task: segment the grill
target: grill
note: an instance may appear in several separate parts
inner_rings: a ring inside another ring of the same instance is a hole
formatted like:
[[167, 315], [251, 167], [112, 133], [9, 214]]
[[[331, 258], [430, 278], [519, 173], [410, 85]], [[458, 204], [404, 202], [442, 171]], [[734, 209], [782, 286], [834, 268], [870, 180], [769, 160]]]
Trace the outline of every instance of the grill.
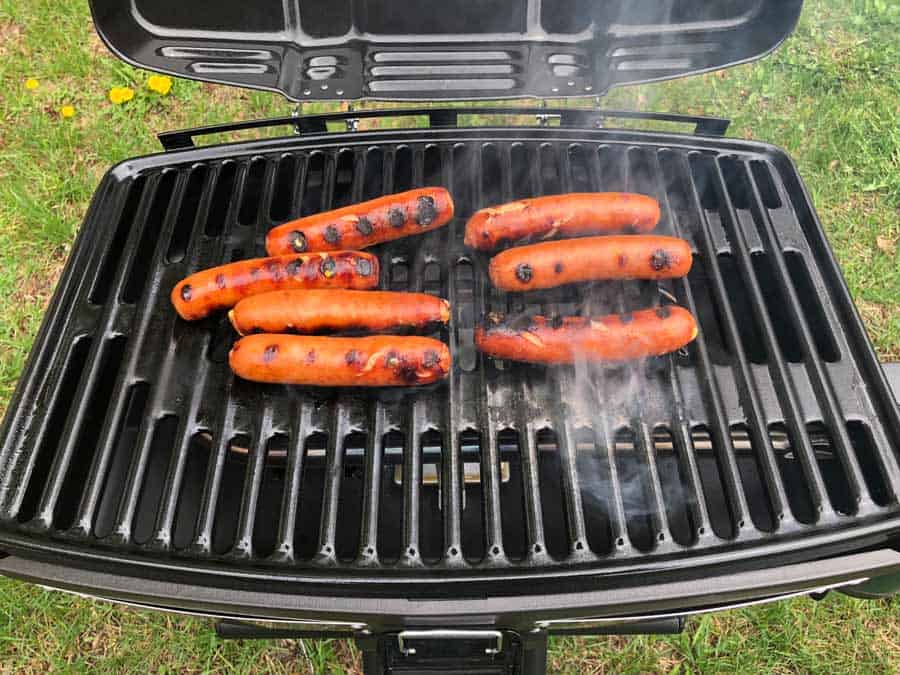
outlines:
[[[133, 161], [112, 170], [101, 186], [3, 431], [2, 488], [3, 530], [21, 543], [63, 540], [73, 551], [233, 572], [250, 581], [276, 573], [286, 581], [339, 580], [366, 594], [389, 580], [412, 584], [427, 578], [434, 592], [461, 581], [511, 575], [520, 584], [570, 575], [688, 565], [699, 555], [749, 559], [774, 550], [808, 556], [835, 532], [856, 526], [868, 535], [896, 528], [898, 414], [790, 160], [769, 146], [721, 139], [704, 139], [561, 127], [538, 129], [442, 129], [303, 137], [239, 147], [197, 149]], [[175, 319], [167, 294], [177, 280], [198, 269], [261, 253], [269, 223], [421, 185], [444, 184], [455, 194], [459, 215], [448, 228], [381, 248], [384, 288], [431, 292], [451, 299], [454, 320], [440, 337], [450, 343], [456, 363], [448, 383], [424, 390], [362, 392], [254, 385], [232, 377], [225, 361], [234, 336], [224, 317], [190, 325]], [[479, 207], [523, 196], [585, 190], [630, 190], [654, 195], [664, 207], [659, 231], [689, 238], [698, 258], [689, 279], [661, 283], [635, 282], [518, 295], [493, 290], [486, 276], [486, 258], [462, 247], [464, 219]], [[488, 312], [597, 313], [627, 310], [674, 299], [700, 319], [702, 337], [678, 355], [599, 370], [526, 367], [484, 359], [473, 348], [473, 325]]]
[[[106, 173], [95, 196], [0, 430], [0, 573], [143, 607], [228, 618], [218, 626], [223, 637], [355, 637], [369, 673], [424, 667], [489, 673], [543, 672], [548, 633], [673, 632], [690, 613], [835, 588], [874, 596], [900, 588], [900, 413], [796, 169], [785, 152], [763, 143], [724, 138], [728, 120], [583, 108], [433, 107], [306, 115], [163, 133], [163, 154], [126, 160]], [[296, 100], [393, 92], [399, 98], [505, 95], [566, 95], [713, 68], [758, 57], [791, 32], [801, 2], [707, 7], [680, 1], [666, 20], [654, 3], [637, 3], [634, 16], [615, 4], [560, 0], [559, 26], [550, 3], [518, 2], [519, 42], [496, 21], [485, 25], [500, 45], [487, 51], [472, 36], [440, 42], [431, 35], [394, 35], [382, 44], [368, 33], [380, 13], [358, 15], [356, 2], [310, 26], [312, 0], [300, 2], [290, 43], [252, 38], [277, 30], [272, 6], [246, 18], [247, 34], [226, 31], [233, 6], [212, 17], [173, 15], [181, 33], [149, 32], [165, 18], [150, 1], [125, 12], [107, 0], [94, 0], [99, 32], [123, 58], [173, 73], [279, 91]], [[168, 294], [178, 280], [199, 269], [264, 254], [264, 236], [273, 223], [428, 184], [450, 189], [457, 215], [447, 227], [379, 246], [382, 288], [432, 293], [451, 300], [451, 324], [433, 335], [449, 344], [454, 362], [448, 381], [425, 388], [362, 391], [250, 384], [232, 376], [226, 360], [235, 335], [224, 316], [188, 324], [175, 317]], [[696, 260], [687, 279], [590, 285], [524, 294], [499, 292], [487, 280], [487, 256], [462, 246], [465, 220], [478, 208], [518, 198], [579, 191], [630, 191], [653, 195], [663, 207], [658, 232], [687, 238]], [[700, 322], [699, 338], [677, 354], [617, 366], [544, 368], [487, 359], [474, 349], [474, 327], [488, 314], [606, 314], [674, 302], [688, 308]], [[294, 135], [197, 148], [194, 136], [289, 125]], [[649, 130], [606, 129], [607, 119], [625, 117]], [[661, 123], [693, 124], [692, 134], [653, 131]], [[440, 18], [404, 16], [404, 21], [430, 26]], [[353, 44], [335, 44], [347, 30]]]

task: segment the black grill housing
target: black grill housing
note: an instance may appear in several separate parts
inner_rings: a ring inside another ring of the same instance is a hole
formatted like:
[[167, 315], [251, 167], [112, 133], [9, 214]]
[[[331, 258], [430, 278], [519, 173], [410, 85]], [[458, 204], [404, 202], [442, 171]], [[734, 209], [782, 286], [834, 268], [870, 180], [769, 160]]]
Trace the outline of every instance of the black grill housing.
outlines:
[[[0, 457], [0, 543], [6, 548], [92, 566], [123, 563], [128, 573], [221, 583], [329, 594], [350, 583], [360, 595], [440, 596], [459, 586], [500, 595], [556, 588], [597, 588], [654, 570], [665, 575], [711, 563], [721, 570], [805, 560], [883, 542], [897, 531], [899, 413], [795, 168], [783, 151], [757, 142], [609, 129], [499, 127], [332, 133], [202, 148], [129, 160], [109, 171], [96, 195], [3, 424]], [[454, 305], [451, 327], [438, 336], [450, 343], [455, 365], [448, 383], [422, 390], [361, 392], [253, 385], [233, 378], [224, 360], [233, 336], [223, 317], [188, 325], [174, 315], [167, 296], [175, 282], [193, 270], [263, 253], [263, 236], [272, 222], [427, 183], [446, 185], [456, 197], [457, 216], [447, 228], [380, 247], [384, 287], [439, 293]], [[487, 257], [462, 247], [464, 219], [478, 207], [517, 197], [578, 190], [632, 190], [657, 196], [664, 210], [658, 231], [687, 237], [698, 255], [690, 279], [659, 284], [626, 283], [519, 296], [492, 290], [486, 275]], [[672, 297], [700, 318], [701, 334], [685, 353], [590, 374], [588, 391], [566, 396], [585, 378], [571, 371], [493, 363], [474, 352], [471, 327], [488, 311], [618, 311], [663, 302]], [[464, 465], [479, 465], [480, 483], [464, 482]], [[435, 463], [440, 489], [421, 477]]]

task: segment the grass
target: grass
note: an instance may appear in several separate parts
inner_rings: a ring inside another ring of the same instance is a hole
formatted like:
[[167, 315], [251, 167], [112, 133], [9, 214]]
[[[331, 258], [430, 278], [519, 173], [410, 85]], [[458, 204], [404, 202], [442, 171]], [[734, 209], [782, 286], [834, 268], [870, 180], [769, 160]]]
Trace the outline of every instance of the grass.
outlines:
[[[0, 297], [0, 406], [5, 407], [93, 190], [107, 167], [126, 157], [158, 151], [154, 133], [164, 129], [290, 113], [292, 106], [277, 96], [179, 80], [166, 97], [146, 89], [148, 73], [123, 64], [110, 55], [95, 36], [85, 1], [49, 3], [45, 0], [0, 0]], [[799, 28], [778, 52], [757, 63], [688, 79], [613, 91], [603, 106], [730, 116], [733, 121], [729, 134], [773, 142], [787, 149], [797, 161], [881, 359], [900, 360], [900, 41], [900, 6], [887, 0], [807, 0]], [[833, 594], [820, 604], [807, 599], [693, 619], [682, 636], [552, 640], [551, 671], [579, 673], [668, 671], [816, 672], [894, 672], [900, 669], [900, 601], [864, 602]], [[129, 611], [0, 578], [0, 672], [74, 670], [352, 672], [359, 662], [347, 643], [219, 642], [206, 621]], [[135, 98], [121, 106], [111, 105], [106, 94], [113, 85], [134, 88]], [[69, 119], [60, 116], [62, 105], [73, 105], [77, 114]], [[34, 91], [23, 86], [28, 77], [41, 81]]]

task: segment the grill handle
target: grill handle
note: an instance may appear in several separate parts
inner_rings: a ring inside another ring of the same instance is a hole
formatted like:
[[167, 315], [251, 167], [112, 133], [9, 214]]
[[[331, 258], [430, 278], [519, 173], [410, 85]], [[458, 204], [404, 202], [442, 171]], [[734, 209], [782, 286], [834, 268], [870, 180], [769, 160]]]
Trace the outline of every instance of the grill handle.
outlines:
[[433, 629], [429, 630], [405, 630], [397, 634], [398, 648], [404, 656], [416, 655], [416, 649], [407, 644], [412, 640], [494, 640], [494, 646], [485, 648], [484, 653], [488, 655], [495, 655], [502, 652], [503, 644], [503, 636], [501, 632], [496, 630], [472, 630], [450, 629]]
[[[488, 108], [419, 108], [376, 110], [354, 110], [312, 115], [297, 115], [235, 122], [162, 132], [157, 136], [165, 151], [176, 151], [195, 147], [194, 138], [198, 136], [227, 133], [282, 126], [289, 127], [297, 134], [320, 134], [329, 132], [329, 123], [333, 123], [337, 131], [354, 133], [360, 121], [370, 119], [395, 119], [390, 128], [396, 128], [400, 117], [410, 120], [412, 128], [421, 129], [423, 120], [427, 121], [427, 128], [477, 127], [471, 116], [493, 116], [502, 115], [515, 116], [518, 122], [510, 126], [549, 126], [551, 121], [558, 121], [561, 128], [603, 128], [607, 119], [655, 121], [693, 126], [693, 133], [706, 136], [724, 136], [731, 121], [724, 118], [653, 112], [605, 110], [593, 108], [492, 107]], [[522, 118], [535, 120], [527, 125], [522, 124]], [[464, 124], [460, 125], [460, 116], [467, 116]]]

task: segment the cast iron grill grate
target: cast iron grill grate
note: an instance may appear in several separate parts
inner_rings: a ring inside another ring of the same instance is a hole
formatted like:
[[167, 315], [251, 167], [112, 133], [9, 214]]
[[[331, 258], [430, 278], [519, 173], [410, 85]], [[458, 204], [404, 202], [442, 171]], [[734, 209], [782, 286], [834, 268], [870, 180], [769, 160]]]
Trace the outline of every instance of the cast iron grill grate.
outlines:
[[[898, 414], [792, 164], [771, 147], [731, 141], [633, 133], [552, 129], [419, 131], [276, 141], [137, 159], [114, 169], [101, 186], [6, 419], [0, 461], [0, 532], [26, 543], [61, 540], [78, 550], [117, 552], [142, 560], [173, 558], [228, 569], [254, 564], [288, 574], [327, 569], [355, 577], [497, 570], [608, 569], [722, 552], [752, 556], [755, 545], [812, 546], [818, 536], [895, 517], [900, 486]], [[175, 282], [193, 270], [263, 253], [263, 236], [273, 222], [429, 183], [451, 188], [459, 215], [448, 228], [380, 247], [384, 287], [439, 293], [453, 304], [452, 326], [440, 335], [452, 348], [456, 365], [447, 384], [417, 391], [338, 391], [255, 385], [232, 378], [225, 359], [233, 336], [224, 316], [189, 325], [176, 319], [167, 297]], [[486, 260], [461, 246], [464, 220], [475, 208], [519, 197], [583, 190], [631, 190], [655, 195], [664, 207], [659, 230], [690, 238], [697, 256], [690, 278], [661, 284], [623, 283], [526, 295], [498, 293], [486, 279]], [[702, 323], [699, 340], [677, 355], [598, 371], [544, 369], [482, 359], [473, 348], [473, 323], [487, 311], [560, 313], [621, 311], [673, 300], [689, 308]]]

